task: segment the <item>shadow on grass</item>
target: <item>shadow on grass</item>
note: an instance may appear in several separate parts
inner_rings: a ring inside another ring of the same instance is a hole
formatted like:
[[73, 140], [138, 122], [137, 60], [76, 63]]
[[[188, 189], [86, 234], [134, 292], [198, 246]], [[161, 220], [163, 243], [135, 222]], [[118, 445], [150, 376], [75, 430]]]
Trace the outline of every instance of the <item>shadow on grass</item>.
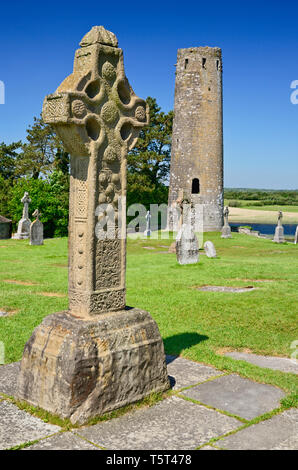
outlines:
[[[167, 338], [164, 341], [164, 346], [166, 354], [180, 355], [182, 351], [191, 347], [199, 343], [208, 339], [208, 336], [204, 335], [201, 335], [197, 333], [180, 333]], [[171, 362], [176, 359], [173, 355], [173, 358], [168, 358], [167, 363]]]

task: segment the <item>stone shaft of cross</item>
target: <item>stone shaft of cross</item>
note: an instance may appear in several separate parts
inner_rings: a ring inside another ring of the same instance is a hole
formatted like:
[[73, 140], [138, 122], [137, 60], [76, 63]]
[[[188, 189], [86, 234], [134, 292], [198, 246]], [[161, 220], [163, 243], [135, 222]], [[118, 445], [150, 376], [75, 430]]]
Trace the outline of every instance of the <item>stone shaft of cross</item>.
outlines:
[[23, 204], [23, 213], [22, 218], [24, 219], [28, 219], [29, 217], [29, 205], [31, 202], [31, 200], [29, 196], [28, 192], [25, 192], [23, 198], [22, 197], [21, 201]]
[[228, 225], [229, 209], [229, 208], [227, 205], [224, 210], [224, 224], [227, 225]]
[[[119, 202], [126, 199], [126, 165], [127, 153], [135, 145], [140, 129], [149, 122], [149, 112], [144, 101], [136, 96], [130, 86], [124, 72], [123, 53], [118, 44], [116, 36], [102, 27], [94, 27], [80, 42], [81, 47], [75, 54], [73, 73], [63, 81], [55, 93], [46, 97], [43, 108], [43, 120], [52, 125], [71, 155], [69, 238], [69, 311], [79, 316], [86, 316], [124, 309], [126, 304], [125, 293], [126, 242], [122, 232], [126, 226], [126, 210], [119, 211]], [[106, 216], [106, 228], [102, 230], [100, 222]]]

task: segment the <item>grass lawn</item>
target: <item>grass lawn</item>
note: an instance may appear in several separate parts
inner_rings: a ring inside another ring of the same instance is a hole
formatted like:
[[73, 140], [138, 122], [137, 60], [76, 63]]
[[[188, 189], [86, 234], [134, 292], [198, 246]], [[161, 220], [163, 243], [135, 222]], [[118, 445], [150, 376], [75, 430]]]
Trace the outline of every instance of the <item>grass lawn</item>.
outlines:
[[[221, 239], [219, 233], [209, 233], [203, 238], [214, 241], [218, 254], [218, 259], [209, 259], [201, 254], [199, 264], [183, 266], [177, 264], [175, 255], [161, 252], [168, 250], [159, 245], [170, 245], [171, 240], [128, 240], [127, 273], [127, 304], [148, 310], [157, 322], [164, 341], [166, 353], [178, 354], [190, 359], [212, 365], [224, 371], [233, 372], [260, 382], [273, 384], [282, 388], [289, 394], [286, 401], [289, 406], [297, 403], [297, 375], [262, 369], [251, 364], [225, 357], [221, 354], [227, 350], [244, 350], [262, 354], [291, 357], [291, 343], [298, 339], [298, 247], [292, 244], [277, 245], [270, 240], [258, 239], [241, 234], [235, 233], [232, 239]], [[67, 308], [67, 239], [47, 239], [44, 246], [30, 246], [28, 240], [0, 240], [0, 310], [11, 311], [9, 316], [0, 318], [0, 339], [5, 345], [5, 362], [20, 361], [25, 343], [44, 316]], [[203, 285], [254, 286], [258, 289], [245, 293], [200, 292], [193, 287]], [[149, 251], [145, 246], [155, 248]]]

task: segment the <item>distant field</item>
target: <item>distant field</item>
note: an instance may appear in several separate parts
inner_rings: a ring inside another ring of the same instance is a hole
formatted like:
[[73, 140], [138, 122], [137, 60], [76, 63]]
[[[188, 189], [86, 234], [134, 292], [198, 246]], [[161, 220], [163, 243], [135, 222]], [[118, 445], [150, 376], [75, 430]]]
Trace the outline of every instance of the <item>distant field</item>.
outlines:
[[[279, 212], [277, 211], [288, 212], [293, 212], [298, 214], [298, 205], [293, 206], [291, 205], [272, 205], [254, 206], [253, 204], [254, 202], [258, 202], [260, 201], [242, 200], [238, 200], [239, 204], [241, 205], [240, 209], [245, 209], [263, 211], [272, 211]], [[225, 200], [225, 205], [229, 205], [229, 200]]]
[[[286, 211], [285, 208], [290, 206], [264, 206], [262, 207], [246, 208], [230, 207], [229, 222], [239, 223], [243, 222], [248, 223], [277, 223], [277, 214], [280, 209], [283, 213], [283, 223], [294, 224], [298, 224], [298, 206], [296, 211]], [[273, 209], [268, 209], [270, 207]]]

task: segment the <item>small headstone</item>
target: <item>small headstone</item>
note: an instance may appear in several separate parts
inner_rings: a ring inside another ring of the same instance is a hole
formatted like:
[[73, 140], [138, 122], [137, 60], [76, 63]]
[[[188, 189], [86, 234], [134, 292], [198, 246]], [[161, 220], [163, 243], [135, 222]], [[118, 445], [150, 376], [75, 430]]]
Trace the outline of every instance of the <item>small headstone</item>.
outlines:
[[11, 223], [12, 221], [0, 215], [0, 239], [9, 239], [11, 235]]
[[214, 244], [210, 241], [206, 241], [204, 245], [204, 249], [206, 254], [208, 258], [216, 258], [217, 254], [216, 255], [216, 250]]
[[196, 236], [190, 225], [182, 224], [177, 236], [176, 241], [176, 252], [177, 260], [181, 265], [188, 264], [194, 264], [198, 262], [199, 258], [199, 250], [198, 241]]
[[221, 238], [231, 238], [231, 229], [228, 222], [229, 210], [228, 206], [226, 206], [224, 212], [224, 225], [222, 229], [222, 233]]
[[31, 202], [28, 192], [25, 192], [23, 197], [21, 200], [24, 206], [23, 209], [23, 213], [22, 217], [19, 222], [18, 225], [17, 233], [13, 235], [12, 239], [28, 239], [29, 237], [30, 228], [31, 222], [29, 218], [29, 205]]
[[43, 245], [43, 225], [39, 218], [41, 214], [40, 213], [37, 208], [33, 214], [33, 216], [37, 218], [36, 219], [30, 226], [30, 245]]
[[278, 218], [278, 222], [275, 230], [275, 234], [273, 240], [274, 242], [279, 243], [284, 243], [285, 240], [284, 235], [284, 229], [282, 225], [282, 221], [283, 215], [282, 211], [279, 211]]
[[151, 235], [150, 221], [151, 217], [150, 211], [147, 211], [146, 218], [146, 230], [144, 231], [144, 235], [148, 237], [152, 236]]
[[297, 225], [295, 234], [294, 243], [295, 244], [297, 244], [298, 242], [298, 225]]

